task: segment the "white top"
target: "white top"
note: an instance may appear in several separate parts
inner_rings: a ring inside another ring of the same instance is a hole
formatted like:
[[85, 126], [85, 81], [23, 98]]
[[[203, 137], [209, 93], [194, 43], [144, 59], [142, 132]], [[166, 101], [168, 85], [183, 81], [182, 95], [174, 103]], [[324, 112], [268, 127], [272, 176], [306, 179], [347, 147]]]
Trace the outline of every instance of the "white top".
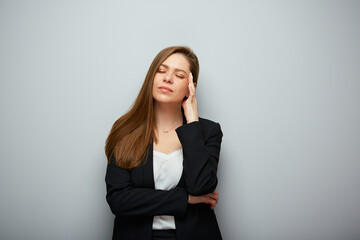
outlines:
[[[154, 173], [155, 189], [162, 190], [170, 190], [176, 187], [180, 180], [183, 169], [183, 152], [181, 148], [169, 154], [167, 154], [153, 150], [153, 169]], [[174, 216], [162, 215], [160, 216], [154, 216], [153, 222], [152, 229], [160, 230], [169, 229], [175, 229], [175, 223]]]

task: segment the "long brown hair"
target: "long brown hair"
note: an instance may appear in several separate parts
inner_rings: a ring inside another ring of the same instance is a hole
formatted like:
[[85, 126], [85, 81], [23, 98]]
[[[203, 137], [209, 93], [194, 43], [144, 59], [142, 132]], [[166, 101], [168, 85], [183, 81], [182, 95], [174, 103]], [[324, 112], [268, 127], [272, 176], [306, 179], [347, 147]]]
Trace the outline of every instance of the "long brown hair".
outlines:
[[196, 85], [197, 83], [199, 72], [199, 65], [198, 58], [191, 49], [185, 46], [172, 46], [164, 49], [159, 52], [152, 62], [146, 76], [140, 91], [135, 101], [130, 110], [118, 119], [113, 125], [107, 138], [105, 146], [105, 151], [109, 162], [113, 154], [115, 155], [116, 163], [117, 166], [127, 169], [131, 169], [144, 164], [148, 155], [148, 148], [152, 141], [157, 141], [154, 131], [155, 124], [152, 89], [154, 77], [160, 65], [171, 55], [175, 53], [180, 53], [184, 55], [190, 64], [190, 70], [193, 75], [193, 80]]

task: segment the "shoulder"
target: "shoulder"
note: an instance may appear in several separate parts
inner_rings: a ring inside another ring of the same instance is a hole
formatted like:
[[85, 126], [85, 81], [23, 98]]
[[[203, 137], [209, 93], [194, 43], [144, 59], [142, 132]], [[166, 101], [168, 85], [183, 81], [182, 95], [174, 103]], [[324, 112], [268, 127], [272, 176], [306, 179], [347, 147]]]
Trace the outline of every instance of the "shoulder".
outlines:
[[219, 123], [212, 120], [200, 117], [199, 118], [199, 122], [202, 126], [211, 127], [211, 126], [214, 127], [216, 125], [220, 125]]
[[195, 121], [190, 123], [185, 124], [175, 129], [179, 137], [188, 136], [201, 136], [201, 135], [206, 139], [216, 136], [221, 138], [222, 137], [222, 133], [221, 129], [220, 124], [214, 121], [199, 117], [199, 121]]
[[193, 144], [204, 141], [205, 143], [214, 142], [216, 143], [216, 145], [220, 144], [222, 140], [223, 134], [219, 123], [213, 121], [208, 119], [203, 118], [199, 118], [199, 121], [195, 121], [190, 123], [185, 124], [175, 129], [181, 143], [184, 144], [188, 143]]
[[204, 118], [199, 117], [199, 122], [201, 126], [203, 134], [208, 135], [221, 135], [222, 137], [222, 132], [221, 127], [219, 123], [212, 120], [211, 120]]
[[212, 120], [207, 119], [205, 118], [199, 117], [199, 121], [200, 125], [204, 128], [208, 128], [209, 129], [219, 127], [220, 129], [220, 125], [219, 123]]

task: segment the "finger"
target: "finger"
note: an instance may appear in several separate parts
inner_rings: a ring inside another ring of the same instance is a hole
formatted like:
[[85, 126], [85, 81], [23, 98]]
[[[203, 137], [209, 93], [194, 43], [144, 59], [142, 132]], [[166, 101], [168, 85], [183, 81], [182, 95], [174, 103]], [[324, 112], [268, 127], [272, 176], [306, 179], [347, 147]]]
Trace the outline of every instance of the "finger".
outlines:
[[192, 83], [193, 83], [193, 76], [191, 72], [190, 73], [188, 76], [189, 84]]
[[217, 195], [213, 193], [210, 193], [205, 196], [207, 197], [209, 201], [214, 201], [216, 204], [218, 201], [218, 196]]
[[217, 203], [214, 199], [210, 198], [209, 197], [209, 196], [204, 195], [202, 196], [203, 200], [199, 202], [202, 202], [206, 204], [209, 204], [211, 209], [214, 209]]
[[217, 203], [215, 202], [217, 201], [212, 201], [210, 205], [210, 208], [213, 209], [214, 209]]
[[218, 192], [215, 190], [214, 192], [210, 193], [208, 194], [210, 194], [218, 196]]
[[214, 193], [211, 193], [207, 194], [207, 195], [212, 198], [216, 198], [218, 195]]
[[196, 83], [194, 83], [193, 76], [191, 72], [191, 84], [193, 87], [195, 91], [196, 89]]
[[216, 194], [218, 197], [219, 194], [217, 190], [214, 190], [213, 194]]
[[219, 195], [218, 190], [217, 192], [215, 189], [213, 193], [216, 194], [216, 197], [218, 201]]
[[190, 86], [193, 81], [192, 77], [193, 79], [192, 74], [190, 71], [190, 74], [188, 76], [188, 85], [190, 89]]
[[194, 96], [195, 94], [195, 88], [193, 80], [193, 76], [192, 73], [190, 73], [189, 78], [189, 86], [190, 96]]
[[193, 87], [190, 83], [188, 86], [189, 92], [189, 98], [192, 99], [195, 95], [195, 90], [194, 85]]
[[209, 197], [217, 202], [218, 200], [218, 195], [213, 193], [212, 193], [208, 195]]
[[[188, 82], [188, 90], [185, 96], [188, 98], [189, 98], [190, 92], [190, 85], [192, 80], [191, 79], [191, 75], [192, 77], [191, 73], [187, 76]], [[186, 98], [185, 100], [187, 100]]]
[[193, 80], [193, 76], [191, 72], [191, 77], [190, 82], [193, 89], [195, 90], [196, 88], [195, 84]]

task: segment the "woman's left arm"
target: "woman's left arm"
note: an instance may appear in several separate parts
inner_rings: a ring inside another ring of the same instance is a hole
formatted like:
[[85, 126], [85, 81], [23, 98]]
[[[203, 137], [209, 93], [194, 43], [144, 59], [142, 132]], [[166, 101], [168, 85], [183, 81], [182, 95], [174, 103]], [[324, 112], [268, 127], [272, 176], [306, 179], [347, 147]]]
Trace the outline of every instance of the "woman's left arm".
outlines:
[[220, 124], [212, 122], [204, 122], [209, 129], [203, 135], [203, 129], [199, 121], [195, 121], [177, 128], [176, 131], [183, 148], [183, 154], [184, 158], [183, 163], [184, 174], [186, 186], [186, 189], [191, 195], [198, 196], [210, 193], [214, 191], [217, 185], [217, 170], [222, 138], [223, 135], [221, 129]]

